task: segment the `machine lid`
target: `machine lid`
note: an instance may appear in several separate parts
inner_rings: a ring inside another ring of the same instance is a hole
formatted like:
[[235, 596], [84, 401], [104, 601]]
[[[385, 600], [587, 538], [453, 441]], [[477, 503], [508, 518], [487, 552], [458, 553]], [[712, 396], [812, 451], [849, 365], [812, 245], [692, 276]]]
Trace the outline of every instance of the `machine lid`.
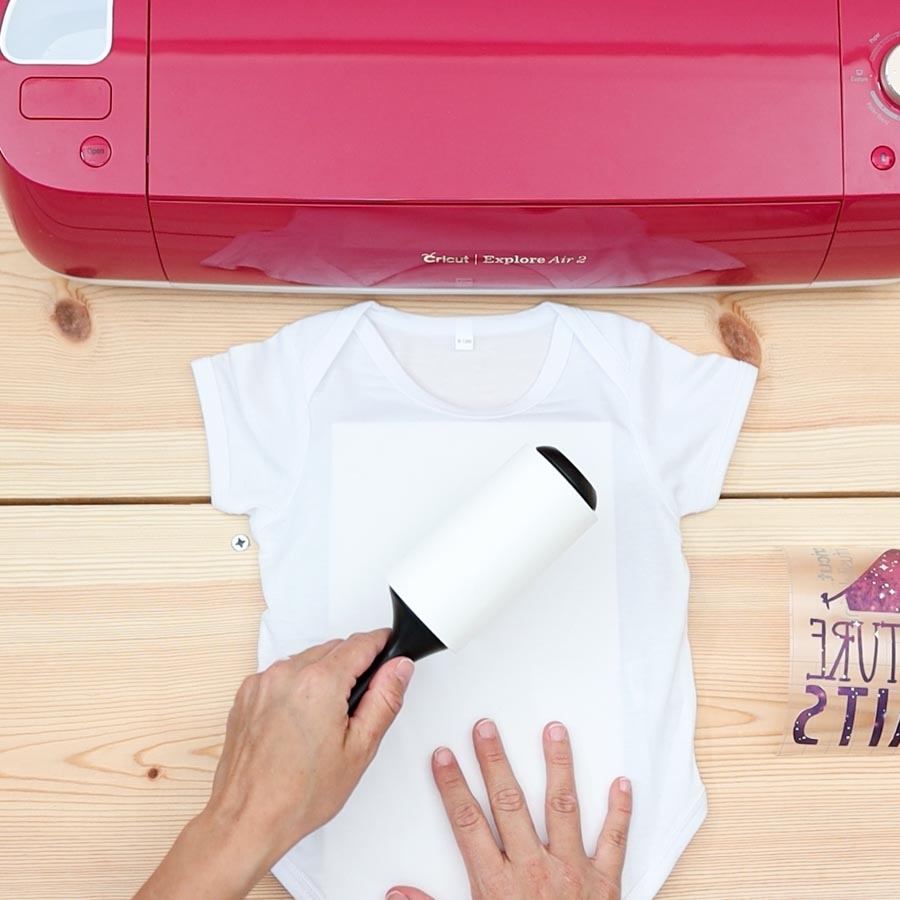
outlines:
[[149, 192], [155, 198], [259, 199], [276, 201], [611, 202], [839, 197], [842, 191], [840, 87], [837, 4], [814, 0], [700, 0], [662, 5], [655, 0], [560, 0], [545, 2], [394, 0], [389, 5], [353, 0], [268, 0], [264, 3], [153, 1], [150, 26]]

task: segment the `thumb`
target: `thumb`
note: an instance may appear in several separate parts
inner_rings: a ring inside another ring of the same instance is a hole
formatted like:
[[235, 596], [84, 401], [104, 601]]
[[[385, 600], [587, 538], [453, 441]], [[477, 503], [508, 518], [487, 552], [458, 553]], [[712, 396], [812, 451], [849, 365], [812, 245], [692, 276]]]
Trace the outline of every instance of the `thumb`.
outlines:
[[397, 657], [383, 664], [376, 673], [350, 721], [350, 731], [364, 748], [368, 756], [373, 756], [384, 735], [400, 711], [406, 690], [414, 671], [414, 663], [406, 657]]
[[412, 887], [400, 886], [389, 889], [385, 900], [435, 900], [432, 896]]

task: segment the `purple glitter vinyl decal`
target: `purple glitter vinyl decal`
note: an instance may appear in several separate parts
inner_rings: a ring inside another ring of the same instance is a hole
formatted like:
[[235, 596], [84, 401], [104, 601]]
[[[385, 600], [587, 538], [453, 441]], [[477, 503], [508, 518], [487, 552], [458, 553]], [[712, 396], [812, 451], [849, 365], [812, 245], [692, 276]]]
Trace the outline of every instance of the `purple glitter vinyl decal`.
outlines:
[[830, 597], [825, 592], [820, 597], [829, 609], [832, 602], [842, 597], [846, 598], [848, 608], [853, 611], [887, 612], [900, 613], [900, 550], [890, 549], [879, 556], [860, 576], [841, 592]]
[[900, 758], [900, 548], [895, 541], [892, 549], [875, 546], [798, 545], [785, 548], [790, 580], [791, 675], [788, 708], [781, 751], [785, 754], [830, 753], [856, 755], [890, 755]]

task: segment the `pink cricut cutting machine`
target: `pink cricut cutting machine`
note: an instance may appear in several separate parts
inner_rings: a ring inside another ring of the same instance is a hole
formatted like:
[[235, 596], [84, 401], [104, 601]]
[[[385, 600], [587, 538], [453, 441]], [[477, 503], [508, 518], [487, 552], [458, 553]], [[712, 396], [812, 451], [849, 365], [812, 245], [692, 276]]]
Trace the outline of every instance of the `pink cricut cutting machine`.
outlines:
[[317, 289], [577, 292], [640, 286], [679, 288], [821, 283], [900, 278], [900, 7], [884, 0], [696, 0], [668, 5], [651, 0], [548, 0], [366, 3], [361, 0], [271, 0], [253, 5], [229, 0], [0, 0], [0, 151], [0, 188], [22, 240], [45, 265], [68, 276], [113, 280]]

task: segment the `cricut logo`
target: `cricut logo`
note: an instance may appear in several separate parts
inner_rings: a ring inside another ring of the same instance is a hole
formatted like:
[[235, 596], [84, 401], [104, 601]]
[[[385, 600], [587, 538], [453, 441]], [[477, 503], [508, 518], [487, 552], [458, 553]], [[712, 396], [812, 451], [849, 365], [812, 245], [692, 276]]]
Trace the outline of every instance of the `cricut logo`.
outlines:
[[470, 256], [466, 254], [461, 256], [451, 256], [434, 252], [420, 254], [425, 264], [467, 264], [471, 262]]

